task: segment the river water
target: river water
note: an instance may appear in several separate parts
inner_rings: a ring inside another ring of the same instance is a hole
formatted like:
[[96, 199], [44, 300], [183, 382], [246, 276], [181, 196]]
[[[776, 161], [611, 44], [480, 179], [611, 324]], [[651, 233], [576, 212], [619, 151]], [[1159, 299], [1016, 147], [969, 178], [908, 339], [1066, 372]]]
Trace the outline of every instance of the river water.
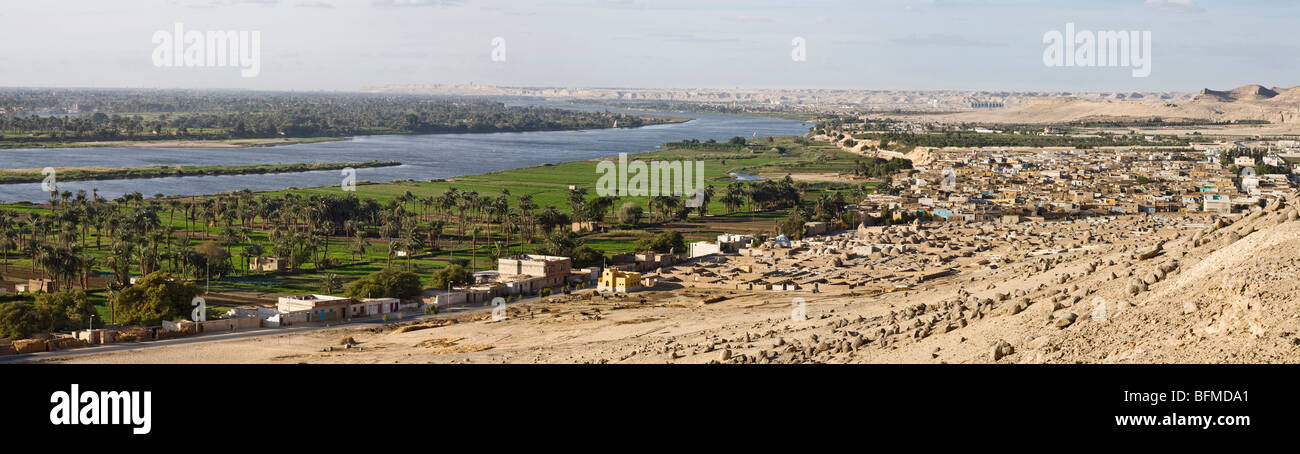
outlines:
[[[351, 140], [270, 147], [240, 148], [129, 148], [114, 147], [0, 150], [0, 168], [32, 168], [94, 166], [107, 167], [138, 167], [154, 164], [219, 165], [312, 162], [398, 161], [404, 164], [393, 167], [356, 169], [356, 179], [380, 182], [411, 178], [418, 180], [472, 175], [509, 169], [651, 151], [666, 142], [691, 139], [724, 141], [734, 136], [751, 137], [805, 135], [811, 123], [771, 118], [691, 113], [672, 114], [692, 118], [689, 122], [635, 128], [509, 133], [358, 136]], [[57, 182], [58, 191], [97, 190], [101, 196], [111, 199], [134, 191], [149, 197], [158, 193], [169, 195], [199, 195], [246, 189], [258, 191], [337, 185], [343, 180], [340, 170], [279, 174], [176, 177], [144, 179]], [[0, 201], [47, 201], [50, 195], [37, 183], [0, 185]]]

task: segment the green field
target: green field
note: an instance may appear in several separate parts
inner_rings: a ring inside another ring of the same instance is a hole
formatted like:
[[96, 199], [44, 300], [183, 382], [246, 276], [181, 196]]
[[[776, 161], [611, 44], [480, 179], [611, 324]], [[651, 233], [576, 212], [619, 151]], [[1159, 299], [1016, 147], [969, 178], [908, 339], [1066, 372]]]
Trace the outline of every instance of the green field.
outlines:
[[[698, 149], [668, 143], [658, 151], [629, 155], [629, 161], [703, 161], [706, 184], [717, 189], [735, 181], [729, 174], [733, 172], [754, 175], [783, 176], [788, 173], [803, 173], [852, 172], [855, 162], [863, 158], [823, 143], [803, 145], [791, 137], [778, 137], [769, 142], [765, 138], [753, 140], [746, 146], [732, 146], [721, 143]], [[602, 174], [596, 171], [598, 162], [604, 160], [617, 161], [617, 157], [594, 160], [551, 164], [437, 181], [413, 181], [358, 185], [356, 193], [361, 198], [371, 198], [385, 202], [408, 193], [421, 197], [438, 195], [452, 188], [462, 191], [473, 191], [483, 195], [498, 195], [504, 190], [514, 197], [529, 194], [538, 206], [553, 206], [567, 212], [566, 196], [571, 185], [590, 190], [588, 196], [594, 196], [597, 183]], [[301, 195], [338, 193], [341, 189], [336, 186], [283, 191]], [[709, 213], [721, 214], [725, 211], [723, 204], [715, 199], [708, 206]], [[648, 198], [626, 197], [619, 202], [632, 201], [647, 209]], [[810, 184], [811, 194], [817, 194], [826, 184]]]
[[[343, 284], [389, 267], [413, 271], [422, 281], [454, 261], [465, 260], [471, 270], [495, 269], [495, 256], [538, 251], [546, 239], [542, 231], [525, 241], [523, 226], [508, 234], [498, 215], [438, 209], [428, 203], [449, 190], [505, 201], [510, 206], [502, 215], [515, 219], [528, 217], [519, 212], [520, 196], [529, 195], [539, 211], [548, 207], [569, 215], [570, 186], [586, 189], [588, 201], [596, 197], [597, 160], [532, 167], [438, 181], [359, 184], [353, 193], [336, 186], [194, 197], [126, 198], [113, 201], [91, 200], [65, 193], [52, 204], [19, 203], [0, 206], [6, 214], [0, 233], [9, 238], [5, 265], [28, 274], [57, 272], [48, 261], [33, 262], [29, 247], [69, 248], [80, 264], [89, 260], [91, 279], [118, 279], [110, 265], [114, 259], [130, 264], [129, 274], [139, 275], [147, 257], [156, 257], [156, 269], [184, 274], [202, 287], [210, 281], [201, 270], [184, 265], [206, 241], [228, 252], [230, 269], [210, 279], [211, 291], [237, 300], [208, 299], [211, 307], [235, 305], [248, 298], [269, 301], [282, 294], [322, 293], [326, 275], [337, 275]], [[716, 190], [705, 217], [693, 210], [683, 218], [651, 216], [650, 197], [620, 196], [616, 205], [634, 203], [648, 212], [641, 225], [621, 226], [608, 215], [601, 232], [583, 234], [576, 240], [606, 255], [632, 251], [638, 239], [668, 230], [682, 231], [687, 241], [710, 239], [720, 233], [770, 233], [789, 210], [765, 210], [746, 202], [729, 214], [720, 196], [734, 180], [729, 171], [781, 180], [789, 174], [852, 173], [861, 157], [797, 137], [761, 138], [742, 144], [710, 143], [669, 143], [657, 151], [629, 156], [629, 160], [702, 162], [706, 183]], [[384, 234], [388, 220], [361, 219], [355, 227], [366, 233], [359, 239], [339, 231], [318, 231], [305, 216], [320, 216], [327, 200], [347, 200], [351, 195], [385, 213], [403, 213], [398, 221], [430, 238], [406, 257], [389, 255], [400, 246]], [[292, 271], [248, 272], [247, 260], [258, 247], [268, 256], [275, 247], [271, 234], [292, 236], [294, 250], [311, 251]], [[869, 190], [874, 181], [851, 183], [794, 182], [801, 199], [814, 199], [833, 192], [858, 194]], [[98, 285], [86, 289], [100, 316], [109, 317], [106, 292]], [[135, 256], [122, 256], [114, 247], [133, 244]], [[284, 212], [262, 213], [257, 206], [284, 205]], [[435, 223], [446, 224], [438, 236], [428, 229]], [[155, 218], [137, 228], [141, 215]], [[328, 292], [340, 294], [341, 285]], [[567, 232], [567, 224], [555, 228]]]

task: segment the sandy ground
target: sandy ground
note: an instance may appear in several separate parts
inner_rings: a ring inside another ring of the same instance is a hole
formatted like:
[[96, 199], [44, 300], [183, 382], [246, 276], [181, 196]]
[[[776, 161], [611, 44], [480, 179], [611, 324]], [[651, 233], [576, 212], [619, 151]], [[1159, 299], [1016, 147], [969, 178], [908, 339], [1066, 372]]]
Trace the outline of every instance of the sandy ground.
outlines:
[[[375, 328], [347, 328], [78, 356], [54, 361], [74, 363], [837, 363], [1128, 363], [1300, 362], [1300, 224], [1295, 207], [1274, 206], [1226, 225], [1153, 232], [1149, 246], [1166, 240], [1158, 250], [1108, 244], [1078, 245], [1067, 252], [1030, 257], [995, 269], [966, 270], [915, 289], [876, 296], [685, 289], [657, 291], [607, 298], [588, 293], [510, 307], [508, 320], [493, 322], [487, 311], [440, 318], [412, 328], [396, 324]], [[795, 298], [804, 298], [806, 318], [797, 317]], [[357, 348], [343, 348], [341, 340], [351, 337]], [[723, 296], [725, 300], [705, 305], [704, 298]]]
[[[869, 181], [868, 179], [850, 174], [846, 174], [830, 172], [825, 172], [821, 173], [788, 173], [792, 180], [797, 181], [820, 182], [849, 183], [859, 183]], [[783, 173], [777, 174], [775, 173], [764, 173], [757, 176], [772, 179], [784, 178], [787, 174]]]
[[[1268, 128], [1269, 134], [1294, 134], [1300, 131], [1300, 87], [1268, 89], [1257, 85], [1248, 85], [1227, 91], [1203, 93], [1184, 100], [1107, 100], [1052, 97], [1035, 99], [1023, 104], [1007, 108], [927, 116], [904, 116], [899, 118], [946, 123], [1049, 124], [1104, 120], [1110, 121], [1121, 120], [1143, 121], [1153, 118], [1160, 118], [1166, 121], [1207, 120], [1217, 122], [1226, 122], [1244, 120], [1261, 120], [1271, 122]], [[1234, 130], [1248, 131], [1252, 128], [1234, 128]]]

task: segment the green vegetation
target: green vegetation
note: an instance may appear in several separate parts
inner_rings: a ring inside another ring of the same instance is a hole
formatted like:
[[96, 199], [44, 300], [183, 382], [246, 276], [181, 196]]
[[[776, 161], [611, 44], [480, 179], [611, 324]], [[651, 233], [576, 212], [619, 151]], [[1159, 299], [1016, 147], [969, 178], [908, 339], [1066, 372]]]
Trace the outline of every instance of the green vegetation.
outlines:
[[384, 297], [404, 299], [409, 299], [419, 296], [423, 289], [420, 278], [412, 272], [393, 269], [385, 269], [366, 277], [354, 281], [345, 288], [345, 295], [354, 298], [377, 298]]
[[467, 285], [473, 283], [472, 273], [460, 265], [452, 265], [435, 271], [429, 282], [430, 287], [438, 289], [446, 289], [453, 287]]
[[91, 318], [95, 312], [84, 291], [75, 289], [50, 293], [37, 294], [34, 305], [23, 301], [14, 301], [0, 304], [0, 337], [24, 338], [35, 332], [44, 331], [54, 331], [85, 328], [91, 326]]
[[[434, 98], [426, 96], [382, 94], [279, 93], [173, 90], [19, 89], [0, 89], [0, 107], [13, 114], [0, 115], [0, 148], [9, 148], [72, 144], [89, 141], [117, 141], [224, 140], [258, 138], [322, 138], [377, 134], [502, 132], [606, 128], [615, 126], [630, 127], [679, 121], [678, 118], [525, 106], [508, 107], [499, 102], [462, 98]], [[51, 112], [67, 112], [75, 105], [78, 112], [66, 114], [47, 114]]]
[[[798, 137], [738, 139], [724, 143], [671, 142], [658, 151], [635, 155], [634, 159], [702, 161], [708, 196], [700, 209], [684, 206], [682, 197], [601, 196], [590, 192], [600, 175], [594, 161], [564, 163], [437, 181], [357, 185], [355, 193], [328, 187], [256, 193], [250, 191], [198, 197], [146, 197], [137, 192], [109, 201], [92, 192], [60, 192], [47, 204], [13, 204], [0, 207], [0, 262], [9, 280], [43, 276], [84, 292], [95, 313], [107, 323], [150, 322], [189, 315], [187, 296], [210, 283], [213, 293], [206, 296], [213, 311], [226, 296], [265, 299], [284, 294], [343, 292], [348, 295], [411, 298], [423, 288], [466, 283], [474, 271], [495, 268], [495, 259], [524, 252], [570, 256], [577, 267], [600, 265], [609, 254], [647, 250], [684, 252], [686, 242], [708, 239], [725, 232], [768, 233], [792, 211], [809, 220], [839, 220], [845, 201], [870, 193], [879, 181], [810, 182], [793, 180], [788, 173], [852, 173], [864, 158]], [[0, 318], [25, 320], [34, 305], [30, 294], [0, 299]], [[279, 271], [251, 271], [249, 265], [262, 256], [279, 258]], [[597, 222], [591, 231], [571, 232], [571, 221]], [[767, 177], [760, 181], [735, 181], [730, 171]], [[151, 294], [129, 280], [143, 275], [145, 286], [161, 289]]]
[[891, 175], [901, 170], [908, 170], [912, 168], [912, 164], [909, 160], [898, 158], [885, 159], [874, 157], [868, 157], [863, 161], [859, 161], [855, 166], [853, 173], [855, 175], [869, 177], [883, 177]]
[[171, 320], [188, 314], [193, 298], [199, 294], [199, 288], [192, 282], [178, 279], [168, 272], [158, 271], [149, 274], [119, 292], [113, 300], [112, 305], [116, 312], [113, 318], [117, 323], [155, 325], [164, 320]]
[[[184, 165], [175, 166], [159, 165], [129, 168], [76, 168], [56, 169], [55, 178], [64, 181], [101, 180], [151, 178], [193, 176], [235, 175], [286, 173], [331, 170], [337, 170], [345, 168], [366, 168], [396, 166], [401, 163], [390, 161], [368, 161], [345, 163], [308, 163], [200, 166]], [[0, 170], [0, 184], [40, 182], [47, 176], [38, 170]]]
[[666, 231], [654, 236], [648, 236], [638, 240], [635, 246], [635, 250], [642, 251], [652, 251], [660, 253], [667, 253], [671, 252], [682, 253], [686, 252], [686, 246], [684, 238], [680, 232], [674, 230]]
[[1233, 174], [1239, 174], [1240, 170], [1235, 164], [1235, 159], [1239, 157], [1250, 157], [1254, 162], [1253, 168], [1258, 175], [1273, 174], [1289, 175], [1291, 172], [1291, 168], [1285, 165], [1279, 166], [1274, 166], [1262, 163], [1263, 158], [1269, 154], [1269, 150], [1265, 149], [1254, 148], [1244, 149], [1232, 149], [1221, 151], [1218, 156], [1221, 164], [1229, 169]]

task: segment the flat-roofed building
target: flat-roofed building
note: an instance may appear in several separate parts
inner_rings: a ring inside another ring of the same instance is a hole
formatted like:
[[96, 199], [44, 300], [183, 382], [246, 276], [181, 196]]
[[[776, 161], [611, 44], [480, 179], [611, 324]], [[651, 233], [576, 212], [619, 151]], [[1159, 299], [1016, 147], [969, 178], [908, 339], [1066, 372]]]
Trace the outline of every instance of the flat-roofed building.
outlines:
[[498, 259], [498, 274], [503, 275], [521, 275], [539, 277], [567, 276], [570, 272], [572, 262], [570, 258], [566, 257], [535, 255], [523, 255], [518, 257]]
[[249, 267], [251, 271], [277, 271], [281, 269], [280, 259], [275, 257], [257, 257], [249, 261]]
[[529, 294], [538, 292], [543, 288], [559, 287], [565, 285], [570, 276], [572, 268], [572, 260], [567, 257], [536, 255], [523, 255], [515, 257], [498, 259], [497, 282], [503, 285], [504, 293], [509, 294]]
[[597, 291], [610, 291], [614, 292], [625, 293], [638, 290], [642, 288], [641, 276], [639, 272], [625, 271], [612, 268], [606, 268], [598, 281]]
[[1203, 200], [1203, 211], [1212, 212], [1217, 212], [1223, 214], [1231, 213], [1231, 209], [1232, 207], [1230, 197], [1225, 194], [1207, 194]]
[[338, 321], [346, 318], [349, 306], [356, 301], [351, 298], [337, 297], [328, 295], [308, 294], [280, 297], [277, 302], [277, 309], [282, 313], [290, 314], [301, 313], [307, 313], [306, 321]]

